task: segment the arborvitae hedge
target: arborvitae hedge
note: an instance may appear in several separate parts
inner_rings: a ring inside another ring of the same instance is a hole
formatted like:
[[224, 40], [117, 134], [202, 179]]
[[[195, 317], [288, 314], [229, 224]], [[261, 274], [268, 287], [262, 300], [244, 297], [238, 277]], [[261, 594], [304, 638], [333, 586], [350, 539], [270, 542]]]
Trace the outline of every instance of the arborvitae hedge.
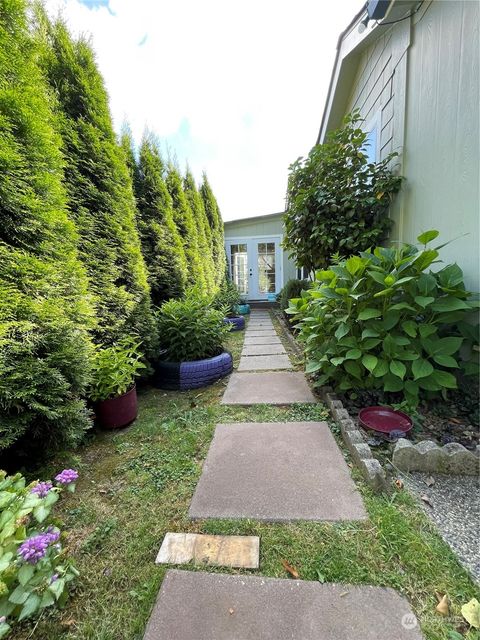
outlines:
[[217, 287], [221, 285], [225, 277], [226, 271], [226, 258], [224, 244], [224, 231], [222, 217], [216, 200], [205, 173], [204, 172], [200, 191], [211, 232], [211, 243], [213, 260], [215, 268], [215, 283]]
[[178, 171], [173, 165], [170, 165], [166, 176], [166, 185], [173, 202], [173, 209], [174, 221], [182, 240], [187, 261], [188, 271], [188, 284], [198, 286], [200, 290], [205, 291], [206, 287], [205, 275], [199, 249], [197, 231], [196, 225], [185, 194], [183, 190], [182, 180]]
[[60, 125], [64, 143], [65, 175], [70, 209], [79, 231], [79, 249], [81, 258], [86, 267], [98, 321], [95, 333], [95, 341], [107, 344], [127, 335], [137, 334], [143, 342], [143, 350], [148, 353], [155, 341], [155, 334], [146, 269], [140, 246], [140, 241], [135, 219], [135, 204], [130, 173], [126, 163], [125, 154], [116, 141], [108, 105], [108, 97], [90, 45], [83, 39], [73, 40], [62, 22], [58, 22], [47, 29], [48, 51], [44, 58], [45, 71], [58, 100]]
[[[142, 245], [142, 250], [149, 274], [152, 302], [157, 306], [168, 299], [183, 296], [187, 279], [187, 264], [182, 241], [173, 219], [173, 210], [172, 199], [163, 180], [163, 164], [155, 141], [150, 137], [144, 137], [140, 150], [138, 164], [134, 169], [134, 185], [138, 210], [138, 224]], [[123, 147], [129, 146], [131, 156], [130, 163], [135, 160], [131, 148], [131, 142], [123, 135]]]
[[216, 291], [215, 279], [215, 267], [213, 261], [211, 242], [211, 233], [202, 198], [197, 189], [194, 178], [190, 170], [188, 168], [183, 183], [186, 197], [196, 225], [198, 244], [198, 248], [203, 270], [205, 281], [206, 293], [211, 295]]
[[52, 442], [72, 443], [78, 440], [90, 424], [84, 401], [80, 399], [88, 383], [90, 344], [87, 330], [92, 322], [85, 275], [76, 251], [77, 236], [74, 225], [67, 216], [59, 138], [54, 129], [56, 125], [45, 84], [37, 65], [39, 50], [28, 29], [25, 0], [0, 0], [0, 449], [9, 447], [22, 436], [30, 440], [38, 438], [43, 446]]

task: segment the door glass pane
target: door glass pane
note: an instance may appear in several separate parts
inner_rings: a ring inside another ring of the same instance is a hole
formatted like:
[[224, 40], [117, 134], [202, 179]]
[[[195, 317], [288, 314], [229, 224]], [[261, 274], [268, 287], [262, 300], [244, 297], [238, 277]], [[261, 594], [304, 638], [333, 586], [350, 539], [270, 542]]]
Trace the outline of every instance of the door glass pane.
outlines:
[[259, 293], [264, 294], [271, 293], [275, 293], [275, 242], [271, 243], [258, 243], [258, 285]]
[[232, 280], [237, 287], [241, 295], [248, 295], [248, 281], [247, 272], [248, 268], [247, 259], [247, 244], [233, 244], [230, 249], [230, 271]]

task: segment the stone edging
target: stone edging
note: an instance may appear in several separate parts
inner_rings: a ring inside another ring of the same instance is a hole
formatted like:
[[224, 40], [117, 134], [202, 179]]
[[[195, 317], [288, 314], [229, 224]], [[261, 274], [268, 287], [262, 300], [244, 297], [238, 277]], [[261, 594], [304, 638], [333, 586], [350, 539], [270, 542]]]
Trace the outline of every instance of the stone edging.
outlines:
[[393, 463], [396, 468], [406, 472], [415, 471], [456, 475], [475, 475], [479, 474], [480, 458], [480, 446], [477, 446], [475, 452], [470, 451], [458, 443], [450, 443], [440, 447], [432, 441], [424, 441], [414, 444], [406, 439], [400, 439], [396, 444], [393, 454]]
[[344, 442], [352, 457], [366, 482], [377, 492], [385, 492], [389, 490], [389, 484], [387, 480], [385, 472], [378, 460], [373, 457], [370, 447], [365, 441], [361, 433], [352, 419], [343, 404], [329, 387], [323, 387], [320, 392], [321, 397], [326, 403], [337, 425], [340, 429]]
[[303, 351], [299, 344], [287, 325], [286, 321], [281, 310], [275, 309], [271, 311], [273, 311], [274, 318], [278, 321], [281, 326], [283, 330], [283, 334], [298, 357], [303, 358]]

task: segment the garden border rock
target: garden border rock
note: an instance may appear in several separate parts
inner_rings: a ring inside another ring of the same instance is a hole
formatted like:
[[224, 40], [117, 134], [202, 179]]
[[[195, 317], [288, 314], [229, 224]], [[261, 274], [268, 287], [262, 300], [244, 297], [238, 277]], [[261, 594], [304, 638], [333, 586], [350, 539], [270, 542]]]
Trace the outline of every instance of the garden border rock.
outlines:
[[396, 444], [393, 454], [393, 463], [396, 468], [404, 472], [418, 471], [428, 473], [436, 473], [450, 475], [478, 475], [480, 471], [480, 446], [477, 446], [475, 452], [469, 450], [459, 443], [451, 443], [441, 446], [432, 441], [422, 441], [415, 444], [406, 439], [402, 438]]
[[359, 429], [351, 418], [349, 413], [342, 403], [330, 387], [323, 387], [320, 391], [320, 395], [327, 405], [335, 422], [340, 429], [344, 442], [361, 474], [369, 486], [376, 492], [387, 492], [390, 487], [384, 470], [379, 461], [373, 457], [370, 447], [365, 441]]

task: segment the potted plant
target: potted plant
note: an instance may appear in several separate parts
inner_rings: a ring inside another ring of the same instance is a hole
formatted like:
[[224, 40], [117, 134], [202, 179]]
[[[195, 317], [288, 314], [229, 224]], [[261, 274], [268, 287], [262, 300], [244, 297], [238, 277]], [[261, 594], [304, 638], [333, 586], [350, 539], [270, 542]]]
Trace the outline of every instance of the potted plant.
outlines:
[[160, 344], [163, 351], [161, 360], [157, 361], [154, 381], [160, 388], [185, 390], [202, 387], [212, 383], [230, 373], [234, 367], [231, 354], [223, 349], [223, 339], [230, 330], [230, 326], [224, 323], [224, 313], [212, 307], [209, 300], [194, 291], [189, 291], [184, 300], [171, 300], [163, 304], [157, 312]]
[[143, 356], [139, 351], [140, 344], [132, 338], [126, 338], [111, 346], [97, 349], [93, 361], [93, 378], [90, 391], [90, 399], [93, 400], [96, 419], [99, 425], [105, 428], [116, 428], [125, 427], [136, 419], [138, 411], [135, 379], [146, 366], [141, 360]]
[[240, 301], [236, 309], [237, 313], [241, 314], [242, 315], [246, 315], [250, 314], [250, 306], [247, 302], [247, 296], [245, 295], [240, 295]]
[[233, 282], [227, 279], [214, 297], [212, 304], [213, 307], [218, 310], [223, 312], [224, 316], [224, 322], [231, 325], [231, 330], [236, 331], [243, 330], [245, 327], [245, 320], [243, 316], [238, 314], [238, 309], [240, 301], [240, 295], [236, 286]]

